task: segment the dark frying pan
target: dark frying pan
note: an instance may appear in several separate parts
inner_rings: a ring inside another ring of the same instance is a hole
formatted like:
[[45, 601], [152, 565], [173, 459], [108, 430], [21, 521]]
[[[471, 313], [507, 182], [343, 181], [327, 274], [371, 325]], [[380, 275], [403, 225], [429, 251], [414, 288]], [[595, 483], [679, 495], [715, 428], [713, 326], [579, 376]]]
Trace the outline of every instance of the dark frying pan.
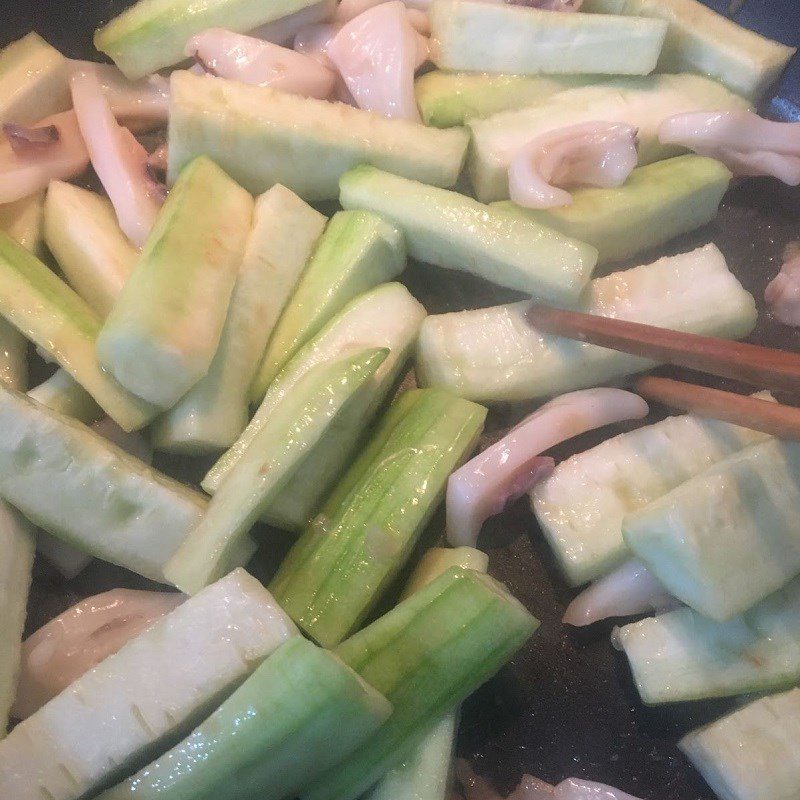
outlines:
[[[623, 659], [612, 651], [608, 636], [612, 625], [601, 624], [580, 632], [563, 628], [559, 620], [572, 593], [563, 581], [524, 502], [520, 502], [501, 517], [486, 524], [480, 544], [491, 553], [490, 572], [505, 583], [543, 623], [541, 629], [510, 666], [465, 704], [458, 751], [501, 791], [510, 790], [525, 771], [553, 782], [574, 775], [610, 783], [649, 800], [713, 800], [713, 794], [677, 750], [676, 741], [683, 733], [722, 714], [731, 704], [727, 701], [685, 704], [649, 709], [640, 704]], [[773, 182], [754, 181], [731, 190], [715, 223], [669, 247], [676, 253], [712, 240], [720, 246], [737, 276], [759, 301], [761, 316], [753, 341], [800, 351], [800, 332], [775, 324], [763, 309], [763, 288], [779, 267], [781, 250], [788, 241], [800, 238], [800, 193]], [[90, 41], [93, 29], [129, 4], [126, 0], [0, 0], [3, 44], [34, 29], [71, 57], [97, 58]], [[27, 628], [31, 631], [81, 597], [115, 586], [143, 586], [143, 582], [125, 571], [96, 562], [73, 582], [65, 582], [45, 565], [37, 561]], [[487, 285], [414, 264], [404, 276], [413, 291], [432, 313], [488, 305], [514, 298]], [[747, 0], [735, 17], [743, 24], [790, 45], [800, 45], [800, 0]], [[795, 60], [768, 109], [772, 116], [800, 120], [800, 58]], [[285, 535], [265, 530], [263, 551], [249, 568], [265, 580], [289, 544]], [[516, 407], [492, 411], [484, 445], [528, 410]], [[185, 459], [163, 459], [158, 466], [187, 481], [196, 481], [204, 465]], [[556, 452], [557, 460], [598, 443], [618, 430], [606, 430], [595, 436], [587, 435]], [[430, 544], [441, 535], [442, 520], [438, 517], [426, 535]], [[730, 0], [706, 0], [715, 9], [725, 12]], [[642, 254], [636, 262], [646, 264], [652, 254]], [[745, 389], [717, 382], [725, 388]]]

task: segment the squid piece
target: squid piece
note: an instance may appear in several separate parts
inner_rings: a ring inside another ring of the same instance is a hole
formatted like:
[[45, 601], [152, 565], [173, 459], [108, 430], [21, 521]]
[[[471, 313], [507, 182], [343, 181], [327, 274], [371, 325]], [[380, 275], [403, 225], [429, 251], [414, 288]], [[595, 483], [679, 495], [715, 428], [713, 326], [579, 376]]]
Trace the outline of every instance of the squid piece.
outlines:
[[84, 600], [49, 622], [33, 634], [23, 643], [21, 672], [12, 717], [25, 719], [85, 673], [109, 656], [119, 651], [125, 644], [148, 628], [156, 621], [176, 608], [186, 599], [183, 594], [116, 589]]
[[678, 145], [690, 149], [699, 154], [715, 158], [723, 162], [738, 177], [752, 177], [763, 176], [774, 177], [789, 185], [800, 185], [800, 122], [787, 123], [768, 120], [746, 110], [724, 112], [693, 112], [670, 117], [661, 124], [658, 137], [662, 143]]
[[[339, 25], [343, 25], [366, 11], [388, 0], [343, 0], [338, 5], [334, 19]], [[404, 0], [410, 22], [417, 32], [424, 36], [430, 36], [430, 23], [427, 10], [431, 3], [410, 2], [409, 0]]]
[[630, 125], [604, 122], [588, 122], [556, 130], [533, 140], [516, 154], [509, 167], [510, 198], [519, 205], [531, 208], [549, 208], [571, 205], [571, 194], [562, 187], [584, 185], [608, 188], [622, 185], [638, 163], [637, 130]]
[[156, 74], [134, 81], [128, 80], [121, 71], [111, 65], [79, 60], [73, 60], [72, 64], [73, 68], [95, 76], [99, 82], [116, 118], [139, 128], [166, 124], [168, 119], [169, 99], [169, 82], [166, 77]]
[[778, 275], [766, 287], [764, 298], [773, 315], [783, 324], [791, 326], [800, 326], [800, 242], [795, 242], [788, 245], [783, 255], [784, 263]]
[[505, 799], [484, 779], [476, 775], [468, 763], [462, 759], [458, 759], [455, 768], [456, 778], [463, 787], [466, 800], [639, 800], [622, 791], [606, 785], [582, 779], [570, 778], [555, 786], [529, 775], [524, 775], [518, 787]]
[[83, 140], [74, 111], [66, 111], [41, 120], [36, 126], [26, 127], [8, 123], [2, 127], [7, 141], [0, 143], [0, 203], [9, 203], [31, 195], [46, 188], [51, 180], [67, 180], [80, 175], [89, 164], [89, 154]]
[[321, 23], [308, 26], [299, 31], [295, 37], [293, 44], [295, 51], [315, 60], [322, 65], [331, 69], [335, 70], [336, 68], [328, 55], [328, 47], [339, 31], [341, 26], [330, 23]]
[[339, 72], [359, 107], [379, 113], [387, 117], [420, 121], [414, 91], [414, 75], [421, 58], [427, 59], [427, 50], [421, 46], [420, 37], [410, 23], [407, 10], [400, 0], [394, 0], [369, 9], [345, 24], [328, 44], [326, 50], [328, 56]]
[[547, 476], [553, 467], [552, 459], [542, 459], [540, 454], [558, 444], [593, 429], [626, 420], [643, 418], [648, 412], [648, 405], [642, 398], [628, 391], [610, 388], [597, 388], [569, 393], [548, 402], [513, 429], [502, 439], [469, 461], [450, 476], [446, 494], [446, 534], [451, 546], [476, 546], [479, 530], [487, 518], [500, 512], [508, 501], [526, 492], [537, 482]]
[[324, 0], [318, 3], [259, 27], [249, 32], [251, 36], [280, 45], [289, 46], [297, 34], [302, 30], [310, 26], [330, 21], [333, 17], [337, 6], [336, 0]]
[[594, 582], [570, 603], [563, 618], [563, 623], [578, 627], [590, 625], [598, 621], [615, 617], [622, 617], [654, 612], [659, 613], [678, 606], [678, 601], [670, 595], [657, 578], [639, 561], [631, 560], [608, 575]]
[[128, 129], [118, 124], [97, 76], [91, 72], [77, 68], [71, 76], [72, 99], [79, 126], [94, 168], [114, 207], [121, 229], [135, 246], [141, 247], [148, 236], [164, 198], [163, 188], [151, 179], [147, 166], [148, 153]]
[[192, 37], [186, 47], [186, 55], [195, 58], [209, 74], [253, 85], [266, 86], [284, 92], [321, 99], [329, 98], [333, 90], [336, 76], [334, 72], [314, 58], [279, 45], [219, 28], [212, 28]]

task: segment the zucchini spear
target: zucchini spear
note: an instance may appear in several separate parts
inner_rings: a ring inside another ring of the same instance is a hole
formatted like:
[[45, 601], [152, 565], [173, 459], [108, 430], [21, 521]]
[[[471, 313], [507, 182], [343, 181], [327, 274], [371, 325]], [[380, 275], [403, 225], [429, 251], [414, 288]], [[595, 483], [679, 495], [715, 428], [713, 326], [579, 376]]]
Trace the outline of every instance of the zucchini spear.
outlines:
[[[79, 549], [158, 581], [164, 582], [163, 568], [188, 533], [198, 522], [206, 507], [206, 498], [157, 472], [124, 452], [84, 425], [54, 412], [24, 395], [0, 388], [0, 495], [18, 508], [34, 523]], [[238, 554], [238, 564], [245, 563], [253, 551], [252, 543], [247, 542]]]
[[186, 44], [193, 35], [214, 27], [224, 27], [242, 34], [312, 6], [320, 0], [216, 0], [212, 2], [194, 3], [183, 0], [140, 0], [95, 32], [94, 41], [96, 48], [111, 57], [126, 76], [132, 80], [184, 61]]
[[506, 4], [482, 3], [475, 0], [435, 0], [430, 9], [432, 60], [439, 69], [518, 75], [534, 75], [542, 73], [646, 75], [654, 71], [667, 31], [667, 24], [663, 19], [614, 15], [554, 14], [547, 10]]
[[277, 800], [295, 796], [301, 786], [348, 755], [380, 726], [391, 713], [391, 704], [330, 652], [321, 649], [301, 637], [295, 635], [266, 660], [240, 688], [184, 740], [122, 784], [102, 794], [97, 800], [236, 800], [246, 799]]
[[457, 705], [501, 668], [537, 628], [538, 623], [504, 587], [489, 577], [470, 570], [453, 568], [335, 649], [336, 654], [392, 703], [394, 710], [388, 721], [355, 753], [324, 774], [301, 792], [302, 800], [354, 800], [402, 760], [442, 716]]
[[153, 433], [154, 445], [163, 450], [193, 453], [220, 450], [230, 446], [248, 424], [248, 397], [250, 386], [273, 328], [303, 271], [314, 246], [325, 226], [326, 218], [284, 187], [277, 185], [257, 199], [252, 227], [248, 237], [219, 344], [207, 374], [169, 411], [156, 422]]
[[368, 347], [387, 348], [390, 352], [370, 383], [369, 390], [360, 394], [325, 435], [292, 482], [276, 497], [267, 510], [268, 522], [290, 530], [300, 529], [307, 524], [363, 439], [368, 425], [399, 376], [415, 340], [425, 311], [404, 286], [393, 283], [380, 286], [355, 298], [311, 340], [301, 348], [273, 382], [256, 415], [234, 445], [215, 464], [201, 483], [208, 494], [214, 494], [279, 403], [291, 396], [298, 381], [316, 365], [333, 362]]
[[28, 338], [50, 355], [87, 391], [111, 418], [128, 432], [145, 426], [158, 413], [156, 408], [129, 393], [100, 367], [94, 348], [103, 323], [91, 308], [44, 264], [5, 234], [0, 233], [0, 313]]
[[10, 203], [0, 204], [0, 229], [7, 233], [11, 238], [38, 257], [42, 257], [43, 231], [45, 196], [45, 192], [41, 192]]
[[800, 758], [797, 745], [800, 735], [800, 689], [795, 688], [785, 693], [756, 700], [717, 721], [690, 733], [680, 741], [680, 748], [703, 776], [720, 800], [795, 800], [800, 782]]
[[107, 316], [134, 267], [138, 254], [120, 228], [111, 202], [97, 194], [65, 182], [52, 181], [48, 187], [44, 208], [44, 235], [46, 243], [72, 288], [103, 318]]
[[515, 211], [536, 222], [598, 248], [600, 265], [623, 260], [650, 248], [654, 248], [678, 236], [701, 227], [714, 219], [731, 179], [731, 173], [721, 162], [701, 156], [684, 155], [634, 169], [624, 184], [617, 188], [585, 188], [572, 191], [572, 203], [567, 207], [544, 210], [524, 209], [508, 201], [492, 204], [491, 208]]
[[132, 393], [161, 408], [169, 408], [208, 372], [220, 339], [252, 217], [253, 199], [208, 158], [199, 157], [186, 167], [163, 206], [140, 257], [107, 318], [97, 340], [97, 352], [101, 365]]
[[415, 80], [415, 93], [418, 106], [425, 124], [433, 127], [444, 128], [464, 125], [470, 118], [484, 118], [504, 110], [524, 108], [544, 101], [553, 95], [566, 89], [596, 83], [603, 80], [603, 76], [565, 75], [546, 75], [527, 76], [503, 74], [499, 75], [451, 72], [432, 70]]
[[252, 404], [260, 403], [273, 380], [303, 345], [311, 339], [346, 305], [357, 296], [397, 277], [406, 266], [406, 254], [402, 234], [394, 227], [375, 215], [365, 211], [340, 211], [332, 217], [294, 291], [274, 328], [250, 392]]
[[[62, 181], [52, 181], [47, 189], [43, 217], [44, 239], [70, 285], [102, 319], [106, 317], [132, 270], [138, 254], [122, 232], [110, 201], [92, 192]], [[52, 409], [88, 424], [102, 418], [102, 410], [88, 393], [62, 368], [29, 392], [29, 396]]]
[[276, 494], [288, 483], [351, 399], [374, 374], [387, 355], [387, 350], [367, 350], [330, 365], [323, 364], [313, 369], [296, 385], [292, 394], [274, 410], [217, 492], [196, 528], [187, 537], [165, 568], [165, 576], [183, 591], [193, 594], [225, 572], [248, 532]]
[[[421, 385], [446, 387], [461, 396], [477, 401], [500, 402], [538, 399], [596, 385], [651, 368], [654, 362], [611, 350], [540, 333], [525, 320], [528, 301], [484, 309], [430, 316], [423, 323], [418, 341], [417, 374]], [[672, 329], [736, 339], [749, 335], [756, 322], [755, 302], [729, 270], [721, 252], [712, 244], [691, 252], [661, 259], [653, 263], [591, 280], [576, 310], [641, 322]]]
[[487, 409], [438, 390], [418, 390], [402, 394], [388, 411], [369, 443], [342, 479], [320, 513], [294, 545], [271, 584], [271, 589], [280, 603], [304, 631], [326, 647], [336, 644], [357, 628], [405, 563], [424, 525], [441, 500], [449, 474], [469, 455], [482, 429]]
[[734, 617], [778, 589], [800, 572], [800, 539], [798, 535], [798, 517], [800, 513], [800, 443], [769, 439], [753, 445], [710, 467], [643, 508], [627, 516], [623, 522], [623, 534], [629, 547], [650, 569], [670, 593], [704, 615], [720, 621]]
[[0, 123], [11, 122], [25, 125], [37, 122], [51, 115], [67, 110], [72, 106], [68, 82], [69, 70], [67, 61], [60, 52], [53, 48], [36, 33], [32, 32], [0, 50]]
[[185, 735], [249, 676], [266, 658], [298, 631], [259, 582], [242, 570], [237, 570], [181, 605], [80, 678], [19, 725], [0, 744], [0, 797], [16, 800], [74, 800], [90, 796], [139, 769], [170, 744]]
[[726, 85], [733, 91], [757, 102], [775, 83], [797, 50], [766, 38], [738, 24], [734, 20], [714, 11], [698, 0], [587, 0], [582, 8], [585, 12], [665, 19], [669, 26], [658, 64], [658, 72], [694, 72], [712, 77]]
[[343, 207], [353, 209], [364, 208], [381, 215], [404, 232], [410, 256], [423, 262], [470, 273], [495, 283], [556, 303], [575, 304], [589, 279], [597, 260], [597, 249], [544, 226], [534, 219], [500, 208], [487, 206], [456, 192], [429, 186], [367, 166], [360, 166], [342, 176], [340, 183], [340, 201]]
[[628, 658], [640, 696], [648, 704], [688, 701], [786, 688], [800, 681], [800, 579], [796, 579], [741, 615], [724, 622], [716, 622], [689, 608], [683, 608], [652, 618], [648, 618], [615, 630], [612, 641]]
[[0, 740], [5, 736], [9, 713], [15, 697], [21, 653], [21, 642], [25, 621], [28, 596], [35, 550], [35, 536], [32, 527], [19, 513], [4, 503], [0, 501], [0, 606], [2, 613], [0, 620]]
[[708, 468], [750, 445], [768, 439], [767, 435], [717, 420], [705, 419], [691, 415], [680, 415], [616, 436], [585, 452], [573, 456], [558, 464], [551, 476], [535, 486], [530, 494], [532, 509], [570, 584], [576, 586], [598, 578], [620, 565], [631, 555], [621, 533], [624, 518]]
[[[450, 786], [453, 754], [459, 714], [457, 710], [451, 710], [427, 733], [422, 741], [396, 766], [392, 768], [366, 796], [367, 800], [446, 800]], [[449, 569], [458, 567], [485, 574], [488, 564], [488, 555], [478, 550], [467, 547], [452, 548], [432, 548], [424, 554], [405, 587], [403, 599], [422, 589]]]
[[364, 162], [406, 177], [439, 186], [454, 186], [459, 176], [468, 143], [467, 133], [460, 129], [440, 130], [402, 119], [387, 119], [374, 113], [342, 104], [293, 95], [265, 87], [249, 86], [239, 82], [178, 71], [171, 74], [169, 176], [172, 181], [189, 161], [204, 153], [215, 159], [229, 174], [251, 192], [260, 193], [276, 183], [282, 183], [309, 202], [338, 198], [338, 179], [346, 171]]

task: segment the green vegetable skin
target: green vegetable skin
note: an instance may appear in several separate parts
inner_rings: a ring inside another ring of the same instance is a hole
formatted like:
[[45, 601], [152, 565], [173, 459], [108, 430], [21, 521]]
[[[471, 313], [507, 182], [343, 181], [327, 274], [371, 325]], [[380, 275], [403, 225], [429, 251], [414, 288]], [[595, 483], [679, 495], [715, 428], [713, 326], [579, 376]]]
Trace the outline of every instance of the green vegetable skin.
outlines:
[[445, 712], [453, 708], [493, 675], [523, 644], [538, 626], [538, 622], [502, 586], [491, 578], [473, 571], [453, 568], [426, 587], [338, 647], [335, 653], [393, 704], [393, 714], [371, 739], [353, 755], [323, 775], [301, 793], [303, 800], [354, 800], [399, 762]]
[[368, 350], [330, 365], [322, 365], [312, 370], [298, 382], [290, 396], [274, 410], [219, 489], [198, 525], [183, 542], [165, 569], [165, 576], [184, 592], [195, 593], [224, 573], [248, 532], [275, 496], [293, 477], [349, 401], [373, 375], [389, 352], [385, 350]]
[[[158, 581], [164, 581], [163, 567], [204, 512], [207, 503], [203, 496], [170, 479], [125, 453], [85, 426], [51, 411], [25, 396], [9, 390], [0, 389], [0, 496], [9, 501], [40, 527], [84, 551]], [[250, 543], [239, 555], [243, 564], [253, 552]]]
[[568, 89], [533, 107], [499, 113], [485, 120], [473, 119], [468, 124], [472, 134], [472, 142], [467, 167], [477, 198], [483, 202], [508, 199], [508, 167], [515, 154], [532, 139], [563, 127], [597, 120], [626, 123], [638, 128], [639, 163], [643, 165], [681, 154], [680, 148], [660, 144], [657, 131], [664, 120], [676, 114], [698, 111], [725, 111], [750, 108], [748, 103], [715, 81], [695, 75], [655, 75], [643, 78], [621, 78], [599, 85]]
[[[396, 766], [392, 768], [366, 796], [370, 800], [445, 800], [449, 792], [454, 747], [458, 723], [458, 710], [451, 710], [425, 735], [423, 740]], [[454, 567], [485, 573], [488, 566], [488, 556], [481, 551], [468, 547], [452, 548], [432, 548], [424, 554], [406, 585], [401, 600], [422, 589], [448, 570]]]
[[188, 41], [193, 35], [216, 26], [243, 33], [313, 5], [319, 0], [208, 0], [202, 3], [188, 3], [184, 0], [141, 0], [127, 9], [95, 32], [94, 43], [97, 49], [111, 57], [128, 79], [135, 79], [185, 60], [184, 50]]
[[327, 322], [354, 298], [380, 284], [391, 280], [402, 272], [406, 264], [406, 255], [403, 237], [397, 229], [373, 214], [363, 211], [340, 211], [332, 217], [294, 291], [273, 331], [251, 390], [251, 401], [258, 404], [263, 399], [271, 382], [302, 346], [318, 333]]
[[[134, 266], [138, 253], [120, 230], [112, 204], [107, 199], [85, 189], [60, 181], [52, 181], [48, 188], [42, 216], [44, 239], [72, 288], [102, 318], [106, 317]], [[102, 411], [92, 397], [62, 368], [50, 378], [29, 392], [30, 396], [52, 409], [88, 424], [102, 417]]]
[[775, 690], [796, 684], [800, 678], [800, 579], [796, 579], [785, 587], [753, 607], [742, 615], [724, 622], [712, 621], [688, 607], [625, 626], [614, 633], [614, 643], [628, 658], [640, 696], [646, 704], [676, 702]]
[[476, 0], [435, 0], [430, 9], [432, 60], [441, 69], [516, 74], [563, 73], [647, 75], [655, 69], [668, 26], [663, 20], [609, 15], [555, 14], [541, 9], [481, 3]]
[[800, 782], [800, 758], [796, 744], [800, 738], [800, 689], [795, 688], [783, 694], [759, 699], [708, 725], [690, 733], [681, 740], [680, 748], [703, 776], [720, 800], [795, 800]]
[[597, 260], [597, 253], [594, 248], [541, 225], [536, 221], [502, 209], [491, 208], [461, 194], [411, 181], [368, 166], [361, 166], [343, 175], [340, 182], [340, 201], [343, 207], [352, 209], [365, 208], [385, 217], [404, 232], [410, 256], [424, 262], [471, 273], [493, 282], [559, 304], [576, 302], [589, 279]]
[[572, 202], [569, 206], [547, 210], [524, 209], [506, 201], [494, 204], [490, 208], [518, 212], [540, 224], [597, 248], [601, 265], [623, 260], [701, 227], [714, 219], [731, 178], [731, 173], [721, 162], [701, 156], [685, 155], [637, 168], [633, 171], [624, 185], [618, 188], [582, 188], [572, 192]]
[[[423, 322], [418, 343], [417, 376], [422, 385], [444, 387], [461, 396], [478, 401], [498, 402], [532, 400], [596, 385], [653, 367], [653, 361], [536, 332], [524, 317], [530, 303], [524, 302], [478, 310], [430, 316]], [[721, 252], [712, 244], [694, 251], [591, 281], [577, 307], [584, 312], [642, 322], [662, 327], [734, 339], [746, 337], [756, 324], [755, 302], [729, 271]]]
[[207, 373], [218, 346], [252, 218], [253, 199], [208, 158], [200, 156], [185, 168], [169, 195], [135, 267], [108, 316], [96, 343], [99, 362], [129, 391], [162, 408], [170, 407]]
[[19, 244], [39, 257], [42, 257], [43, 212], [45, 196], [44, 192], [40, 192], [17, 201], [0, 205], [0, 229], [6, 233]]
[[108, 415], [124, 429], [130, 431], [143, 427], [156, 415], [157, 409], [129, 393], [100, 368], [95, 352], [95, 346], [102, 322], [86, 303], [37, 258], [11, 240], [7, 235], [0, 233], [0, 313], [28, 338], [51, 355], [92, 396]]
[[646, 563], [671, 594], [708, 617], [718, 620], [730, 619], [784, 585], [800, 571], [800, 541], [797, 535], [797, 522], [800, 511], [800, 444], [771, 439], [747, 448], [706, 470], [642, 509], [627, 516], [623, 522], [625, 541], [633, 552]]
[[658, 64], [659, 71], [670, 72], [692, 71], [715, 78], [737, 93], [756, 101], [775, 83], [794, 53], [795, 49], [767, 39], [754, 32], [715, 12], [696, 0], [585, 0], [583, 11], [662, 18], [670, 24]]
[[466, 132], [460, 129], [443, 131], [399, 119], [386, 119], [373, 113], [341, 104], [297, 96], [266, 88], [178, 71], [171, 75], [169, 176], [172, 180], [193, 157], [204, 153], [215, 159], [235, 179], [252, 192], [262, 192], [279, 182], [310, 202], [338, 198], [338, 180], [344, 172], [365, 162], [421, 182], [448, 187], [458, 180], [468, 141]]
[[0, 123], [11, 122], [25, 125], [37, 122], [51, 115], [67, 110], [72, 106], [68, 82], [69, 73], [67, 60], [36, 33], [32, 32], [0, 50]]
[[[15, 202], [0, 205], [0, 229], [10, 236], [17, 243], [35, 255], [40, 256], [42, 248], [42, 222], [44, 197], [44, 193], [39, 193]], [[26, 387], [28, 376], [27, 353], [27, 342], [20, 332], [5, 320], [0, 319], [0, 383], [14, 389], [22, 390]]]
[[92, 795], [138, 770], [175, 741], [184, 736], [225, 699], [271, 654], [298, 631], [259, 582], [242, 570], [237, 570], [181, 605], [81, 677], [18, 726], [0, 744], [0, 797], [18, 800], [73, 800]]
[[434, 70], [419, 77], [415, 82], [415, 95], [423, 119], [426, 125], [439, 128], [445, 128], [463, 125], [471, 118], [484, 118], [501, 111], [521, 108], [543, 102], [553, 95], [566, 89], [600, 82], [605, 79], [601, 76], [569, 75], [532, 76], [459, 73]]
[[77, 420], [87, 425], [99, 420], [104, 416], [103, 411], [89, 394], [63, 369], [58, 369], [52, 376], [27, 392], [28, 396], [50, 409], [58, 413]]
[[256, 201], [253, 226], [248, 237], [219, 345], [206, 375], [165, 415], [155, 425], [153, 436], [155, 446], [162, 449], [193, 453], [220, 450], [232, 444], [248, 424], [248, 396], [250, 387], [272, 329], [298, 281], [327, 220], [288, 189], [277, 184]]
[[32, 527], [20, 514], [4, 503], [0, 503], [0, 607], [3, 611], [0, 621], [0, 740], [6, 735], [9, 711], [15, 698], [21, 653], [21, 641], [25, 622], [28, 594], [35, 551], [35, 536]]
[[622, 525], [626, 516], [662, 496], [715, 463], [722, 461], [744, 448], [768, 438], [766, 434], [714, 420], [684, 414], [613, 437], [589, 450], [562, 461], [549, 478], [536, 485], [530, 493], [532, 509], [570, 584], [576, 586], [598, 578], [620, 565], [631, 556], [623, 538]]
[[97, 194], [61, 181], [52, 181], [48, 187], [44, 210], [44, 239], [72, 288], [103, 318], [107, 316], [134, 267], [138, 254], [120, 229], [111, 202]]
[[330, 489], [347, 467], [377, 410], [397, 380], [415, 342], [425, 311], [402, 284], [390, 283], [378, 287], [354, 299], [297, 353], [272, 384], [257, 413], [239, 439], [209, 471], [201, 485], [210, 495], [215, 493], [231, 469], [278, 404], [291, 395], [298, 380], [316, 365], [335, 361], [368, 347], [389, 348], [389, 355], [376, 373], [369, 390], [360, 395], [337, 420], [306, 461], [302, 470], [269, 506], [268, 515], [270, 523], [292, 530], [303, 528], [318, 509]]
[[402, 395], [392, 407], [359, 458], [352, 465], [323, 508], [318, 518], [311, 523], [286, 557], [270, 586], [279, 602], [303, 630], [326, 647], [338, 643], [360, 624], [406, 561], [424, 525], [440, 501], [449, 475], [470, 453], [482, 429], [487, 410], [438, 390], [420, 390]]
[[229, 798], [257, 797], [261, 800], [282, 800], [295, 795], [301, 786], [348, 755], [390, 716], [391, 704], [333, 655], [300, 637], [293, 637], [268, 658], [222, 706], [180, 743], [127, 781], [101, 795], [99, 800], [149, 800], [225, 800]]

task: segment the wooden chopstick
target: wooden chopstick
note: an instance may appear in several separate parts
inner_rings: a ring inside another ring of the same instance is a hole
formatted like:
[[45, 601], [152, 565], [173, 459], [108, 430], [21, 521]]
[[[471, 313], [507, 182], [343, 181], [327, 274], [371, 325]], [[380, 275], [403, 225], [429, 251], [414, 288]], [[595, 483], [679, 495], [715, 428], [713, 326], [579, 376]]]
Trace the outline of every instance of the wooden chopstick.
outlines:
[[717, 419], [769, 434], [782, 439], [800, 440], [800, 408], [789, 406], [755, 397], [742, 395], [665, 378], [646, 376], [635, 382], [635, 391], [643, 397], [703, 417]]
[[717, 338], [675, 331], [639, 323], [570, 311], [534, 304], [527, 310], [527, 318], [531, 325], [539, 331], [577, 340], [655, 360], [745, 382], [756, 387], [800, 392], [800, 354]]

